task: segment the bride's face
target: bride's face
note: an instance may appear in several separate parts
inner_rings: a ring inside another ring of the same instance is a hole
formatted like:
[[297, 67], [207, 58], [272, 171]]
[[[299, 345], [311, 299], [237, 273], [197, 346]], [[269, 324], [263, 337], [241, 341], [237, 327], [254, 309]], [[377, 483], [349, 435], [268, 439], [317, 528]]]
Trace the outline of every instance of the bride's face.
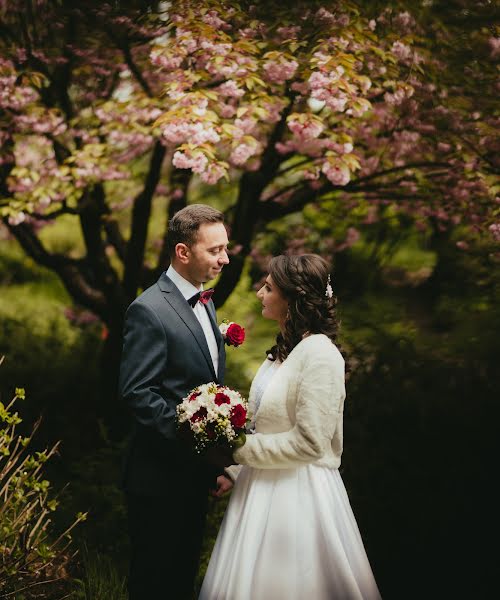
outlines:
[[257, 296], [262, 303], [262, 316], [268, 319], [275, 320], [279, 322], [284, 322], [285, 320], [289, 304], [279, 289], [274, 283], [270, 275], [267, 278], [261, 289], [257, 292]]

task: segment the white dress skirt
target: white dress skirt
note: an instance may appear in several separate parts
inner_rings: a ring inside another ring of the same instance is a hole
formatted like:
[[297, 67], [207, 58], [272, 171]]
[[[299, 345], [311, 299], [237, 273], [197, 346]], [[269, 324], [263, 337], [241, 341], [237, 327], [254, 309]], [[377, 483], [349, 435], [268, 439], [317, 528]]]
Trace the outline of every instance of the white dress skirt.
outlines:
[[[243, 466], [236, 480], [211, 557], [199, 596], [199, 600], [379, 600], [380, 596], [339, 470], [311, 465], [290, 469], [259, 469]], [[256, 411], [264, 389], [280, 365], [264, 363], [256, 376], [257, 400]]]

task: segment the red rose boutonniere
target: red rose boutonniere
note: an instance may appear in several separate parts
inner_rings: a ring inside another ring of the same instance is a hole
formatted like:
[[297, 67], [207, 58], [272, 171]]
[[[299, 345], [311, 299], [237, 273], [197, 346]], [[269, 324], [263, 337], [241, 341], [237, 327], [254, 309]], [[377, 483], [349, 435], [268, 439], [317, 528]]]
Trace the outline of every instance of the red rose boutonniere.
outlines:
[[228, 346], [232, 346], [237, 347], [244, 343], [245, 337], [245, 329], [236, 323], [230, 321], [226, 319], [224, 319], [219, 327], [221, 333], [223, 337], [225, 342]]

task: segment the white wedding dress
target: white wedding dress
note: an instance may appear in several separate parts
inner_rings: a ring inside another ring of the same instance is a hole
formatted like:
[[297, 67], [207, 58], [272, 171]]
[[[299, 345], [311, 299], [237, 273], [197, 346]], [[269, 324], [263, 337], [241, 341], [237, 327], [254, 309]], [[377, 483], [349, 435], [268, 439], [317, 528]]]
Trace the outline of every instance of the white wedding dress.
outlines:
[[[243, 466], [237, 478], [211, 557], [199, 596], [199, 600], [378, 600], [380, 596], [349, 501], [345, 488], [338, 470], [312, 465], [297, 468], [277, 469], [259, 469]], [[266, 360], [255, 377], [257, 409], [265, 387], [280, 366]]]

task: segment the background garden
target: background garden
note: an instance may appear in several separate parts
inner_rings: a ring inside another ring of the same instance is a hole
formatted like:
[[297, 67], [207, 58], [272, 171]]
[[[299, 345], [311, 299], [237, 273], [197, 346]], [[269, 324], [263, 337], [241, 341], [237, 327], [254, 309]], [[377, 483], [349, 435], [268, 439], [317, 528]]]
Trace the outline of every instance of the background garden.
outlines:
[[[499, 41], [495, 9], [490, 2], [355, 2], [239, 3], [212, 1], [188, 3], [82, 3], [80, 9], [62, 1], [0, 2], [0, 356], [6, 357], [0, 367], [0, 598], [124, 599], [128, 549], [120, 473], [131, 420], [115, 391], [125, 307], [168, 266], [164, 242], [169, 217], [187, 203], [205, 202], [226, 212], [231, 242], [231, 262], [215, 286], [218, 315], [246, 326], [247, 340], [241, 348], [229, 348], [227, 384], [245, 393], [276, 332], [273, 323], [263, 321], [255, 292], [270, 256], [282, 252], [318, 252], [330, 260], [341, 323], [341, 342], [351, 363], [345, 411], [345, 448], [341, 471], [383, 598], [488, 597], [495, 559], [488, 551], [493, 517], [494, 457], [498, 418], [500, 303], [497, 105]], [[9, 438], [16, 411], [22, 419], [15, 432], [27, 436], [42, 417], [28, 448], [33, 457], [17, 474], [8, 469], [16, 438]], [[227, 499], [211, 503], [200, 582]], [[76, 521], [69, 544], [51, 545]], [[61, 441], [56, 453], [45, 462], [44, 450]]]

